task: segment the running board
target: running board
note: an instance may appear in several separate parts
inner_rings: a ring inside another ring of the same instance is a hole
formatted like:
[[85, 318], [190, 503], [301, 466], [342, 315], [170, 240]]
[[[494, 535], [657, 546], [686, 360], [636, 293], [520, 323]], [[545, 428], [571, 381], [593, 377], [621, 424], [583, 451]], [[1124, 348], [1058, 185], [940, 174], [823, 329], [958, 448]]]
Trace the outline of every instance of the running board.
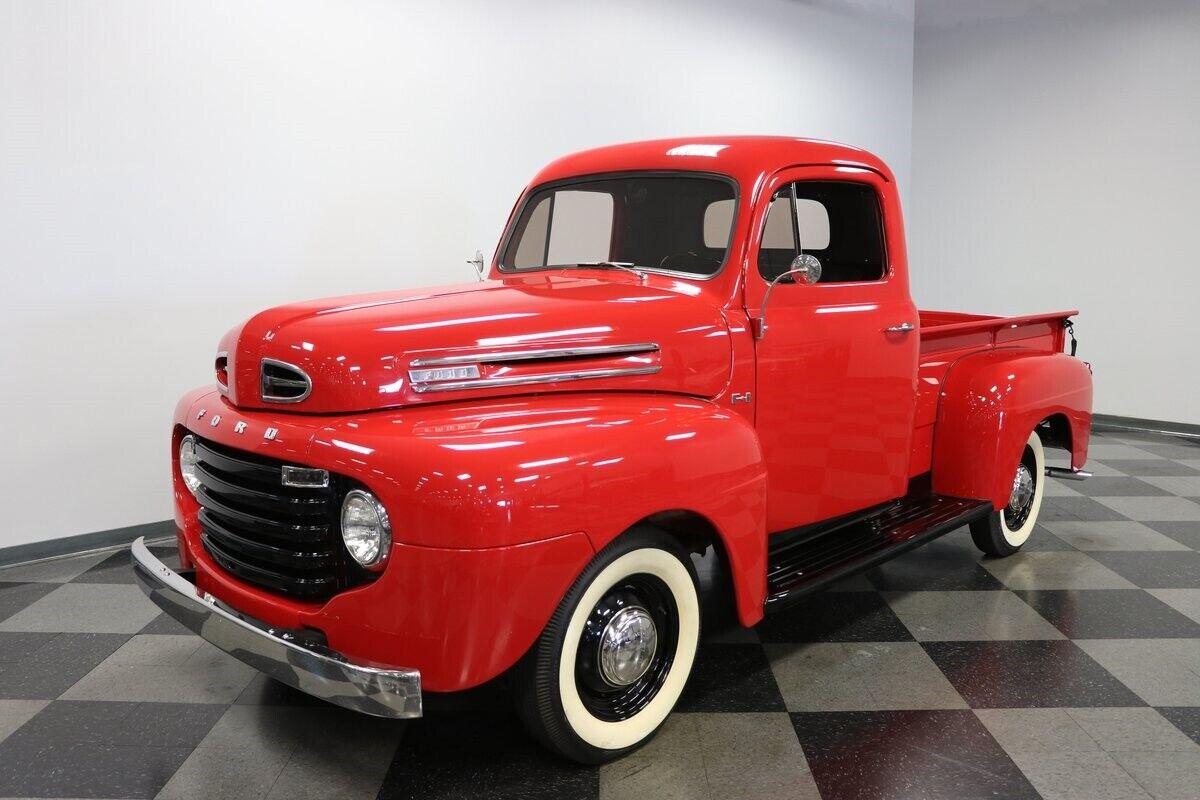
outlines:
[[769, 547], [768, 559], [766, 612], [774, 611], [824, 586], [870, 568], [985, 516], [992, 510], [988, 501], [956, 498], [942, 495], [928, 495], [915, 498], [905, 498], [888, 504], [872, 512], [813, 528], [797, 534], [777, 534]]

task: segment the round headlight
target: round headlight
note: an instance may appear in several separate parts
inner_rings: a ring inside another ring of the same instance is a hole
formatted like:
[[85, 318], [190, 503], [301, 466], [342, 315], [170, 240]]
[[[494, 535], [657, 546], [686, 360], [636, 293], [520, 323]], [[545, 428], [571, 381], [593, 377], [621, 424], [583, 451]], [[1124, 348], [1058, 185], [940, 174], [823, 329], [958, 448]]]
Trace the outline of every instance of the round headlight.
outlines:
[[356, 489], [348, 492], [342, 505], [341, 518], [341, 530], [344, 543], [351, 556], [362, 566], [370, 568], [380, 566], [387, 557], [391, 542], [391, 530], [387, 512], [377, 498], [369, 492]]
[[196, 442], [195, 437], [189, 434], [181, 440], [179, 454], [179, 468], [185, 486], [195, 496], [201, 484], [198, 474], [198, 458], [196, 452]]

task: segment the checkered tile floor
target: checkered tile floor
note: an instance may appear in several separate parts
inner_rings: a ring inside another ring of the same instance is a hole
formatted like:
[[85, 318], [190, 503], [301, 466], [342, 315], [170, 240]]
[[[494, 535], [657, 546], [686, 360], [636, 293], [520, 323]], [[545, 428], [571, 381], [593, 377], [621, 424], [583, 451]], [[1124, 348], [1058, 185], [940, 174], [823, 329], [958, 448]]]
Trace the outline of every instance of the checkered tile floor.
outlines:
[[1097, 476], [1085, 484], [1050, 481], [1041, 523], [1025, 552], [1004, 560], [982, 559], [963, 529], [768, 620], [753, 631], [718, 631], [708, 638], [680, 708], [652, 744], [620, 762], [595, 769], [574, 767], [543, 755], [520, 730], [499, 687], [429, 701], [427, 718], [406, 724], [367, 719], [320, 703], [270, 681], [193, 636], [156, 611], [133, 584], [127, 554], [85, 556], [0, 571], [0, 797], [213, 798], [603, 797], [607, 800], [669, 797], [932, 798], [1197, 798], [1200, 784], [1200, 442], [1116, 433], [1095, 436], [1090, 467]]

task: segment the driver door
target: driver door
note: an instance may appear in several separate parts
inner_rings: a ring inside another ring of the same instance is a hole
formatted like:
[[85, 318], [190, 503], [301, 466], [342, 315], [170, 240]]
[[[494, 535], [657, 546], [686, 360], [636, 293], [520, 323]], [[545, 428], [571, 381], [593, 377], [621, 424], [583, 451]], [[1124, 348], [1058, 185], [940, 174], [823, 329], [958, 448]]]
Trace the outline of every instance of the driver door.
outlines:
[[769, 187], [771, 201], [756, 210], [746, 287], [747, 309], [751, 317], [760, 317], [769, 282], [786, 271], [800, 252], [817, 257], [822, 271], [815, 283], [779, 281], [770, 294], [763, 336], [756, 341], [755, 419], [768, 469], [767, 530], [776, 532], [856, 512], [906, 494], [915, 400], [919, 340], [917, 311], [909, 295], [900, 213], [894, 185], [870, 170], [828, 166], [796, 168], [776, 174]]

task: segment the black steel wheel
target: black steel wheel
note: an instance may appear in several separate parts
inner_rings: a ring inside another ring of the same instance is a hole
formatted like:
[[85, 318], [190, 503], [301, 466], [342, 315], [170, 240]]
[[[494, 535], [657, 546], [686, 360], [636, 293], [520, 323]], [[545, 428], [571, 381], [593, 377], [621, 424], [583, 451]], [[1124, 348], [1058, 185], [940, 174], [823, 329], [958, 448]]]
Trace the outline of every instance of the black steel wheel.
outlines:
[[637, 526], [603, 549], [575, 581], [543, 632], [514, 674], [519, 713], [532, 734], [549, 748], [579, 763], [599, 764], [627, 753], [651, 739], [677, 702], [690, 673], [699, 640], [700, 612], [698, 584], [689, 556], [668, 534], [649, 526]]
[[1044, 448], [1038, 435], [1035, 431], [1030, 436], [1013, 473], [1011, 489], [1007, 504], [1002, 508], [971, 524], [970, 528], [974, 542], [985, 553], [995, 556], [1006, 556], [1017, 552], [1028, 539], [1036, 524], [1044, 494], [1045, 466]]

